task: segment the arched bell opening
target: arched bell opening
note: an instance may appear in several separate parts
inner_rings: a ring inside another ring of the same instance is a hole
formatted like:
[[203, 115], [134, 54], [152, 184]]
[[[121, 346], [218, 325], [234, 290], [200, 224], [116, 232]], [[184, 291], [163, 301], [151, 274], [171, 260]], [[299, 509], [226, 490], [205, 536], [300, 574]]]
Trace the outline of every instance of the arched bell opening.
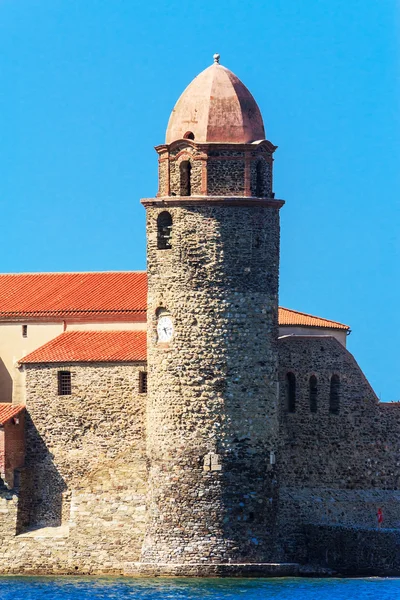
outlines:
[[170, 249], [172, 246], [171, 242], [172, 232], [172, 218], [171, 214], [167, 211], [163, 211], [158, 215], [157, 222], [157, 248], [160, 250]]

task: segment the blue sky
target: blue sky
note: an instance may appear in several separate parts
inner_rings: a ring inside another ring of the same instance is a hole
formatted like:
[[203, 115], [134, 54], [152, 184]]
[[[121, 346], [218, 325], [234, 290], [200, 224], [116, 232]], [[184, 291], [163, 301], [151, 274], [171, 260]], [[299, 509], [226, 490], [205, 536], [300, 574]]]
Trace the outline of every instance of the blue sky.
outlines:
[[281, 305], [351, 324], [349, 347], [382, 400], [400, 400], [399, 234], [400, 94], [400, 9], [397, 0], [264, 0], [204, 0], [200, 2], [111, 0], [0, 0], [0, 130], [1, 268], [2, 272], [145, 269], [144, 211], [138, 199], [156, 194], [157, 157], [153, 147], [163, 141], [169, 114], [180, 93], [199, 72], [211, 64], [213, 52], [221, 53], [221, 63], [237, 74], [251, 90], [263, 113], [268, 139], [279, 146], [275, 156], [275, 193], [286, 200], [282, 215], [280, 299]]

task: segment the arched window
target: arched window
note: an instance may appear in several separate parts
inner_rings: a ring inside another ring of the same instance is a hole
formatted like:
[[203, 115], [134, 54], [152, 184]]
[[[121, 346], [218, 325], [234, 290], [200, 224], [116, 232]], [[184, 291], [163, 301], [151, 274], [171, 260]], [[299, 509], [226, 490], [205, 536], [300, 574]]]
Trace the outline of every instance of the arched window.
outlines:
[[256, 197], [260, 197], [264, 196], [264, 172], [263, 165], [261, 161], [258, 161], [256, 167]]
[[191, 165], [190, 161], [182, 161], [180, 165], [180, 196], [191, 196]]
[[186, 139], [194, 140], [195, 138], [194, 133], [190, 131], [188, 131], [184, 134], [183, 138]]
[[314, 413], [317, 412], [317, 395], [318, 391], [317, 384], [317, 380], [316, 376], [312, 375], [309, 380], [309, 397], [310, 411]]
[[330, 388], [329, 409], [330, 413], [335, 414], [339, 414], [340, 404], [340, 379], [337, 374], [333, 374], [330, 381]]
[[286, 373], [286, 408], [287, 412], [294, 413], [296, 409], [296, 380], [295, 376], [292, 372]]
[[170, 213], [166, 211], [162, 211], [158, 216], [157, 221], [157, 249], [171, 249], [172, 222], [172, 218]]

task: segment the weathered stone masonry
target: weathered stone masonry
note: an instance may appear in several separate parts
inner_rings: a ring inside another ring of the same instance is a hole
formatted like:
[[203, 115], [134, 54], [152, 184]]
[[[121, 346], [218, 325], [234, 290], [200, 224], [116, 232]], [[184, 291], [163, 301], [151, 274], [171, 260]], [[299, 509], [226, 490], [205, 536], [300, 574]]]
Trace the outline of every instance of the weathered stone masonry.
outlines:
[[273, 154], [276, 147], [267, 140], [259, 141], [253, 144], [203, 144], [188, 140], [180, 140], [170, 145], [161, 145], [155, 148], [159, 155], [159, 186], [158, 197], [181, 196], [181, 162], [190, 162], [191, 168], [191, 196], [244, 196], [272, 198], [272, 174]]
[[[353, 557], [347, 555], [347, 549], [339, 544], [339, 539], [348, 539], [349, 547], [362, 545], [362, 531], [368, 532], [377, 526], [376, 512], [378, 507], [382, 507], [386, 528], [400, 527], [399, 492], [400, 457], [399, 444], [399, 408], [397, 404], [381, 405], [352, 355], [333, 337], [314, 338], [291, 336], [279, 340], [280, 400], [280, 448], [278, 457], [280, 478], [278, 529], [286, 532], [281, 541], [282, 553], [287, 559], [316, 562], [316, 547], [321, 548], [321, 539], [326, 545], [330, 535], [333, 553], [327, 554], [328, 562], [321, 556], [321, 564], [355, 573]], [[335, 372], [340, 378], [340, 414], [330, 414], [329, 409], [330, 379]], [[286, 388], [285, 376], [289, 371], [296, 376], [296, 410], [292, 413], [287, 411], [285, 394]], [[380, 561], [373, 562], [374, 551], [364, 554], [363, 572], [374, 573], [385, 572]], [[310, 412], [309, 380], [311, 376], [317, 377], [317, 412]], [[369, 532], [364, 539], [374, 540], [377, 552], [383, 542]], [[324, 527], [320, 537], [317, 531], [318, 527]], [[349, 528], [346, 534], [338, 526]], [[388, 538], [389, 548], [395, 538]]]
[[[157, 216], [165, 207], [148, 206], [148, 358], [149, 380], [147, 415], [147, 447], [151, 466], [150, 470], [147, 532], [142, 557], [144, 561], [193, 562], [204, 559], [213, 562], [244, 561], [271, 558], [276, 488], [275, 474], [269, 463], [270, 452], [277, 447], [277, 287], [279, 231], [278, 212], [275, 207], [210, 206], [205, 203], [194, 206], [180, 198], [181, 204], [169, 208], [173, 220], [171, 250], [157, 250]], [[161, 307], [168, 309], [173, 319], [175, 330], [173, 341], [167, 348], [157, 343], [156, 328], [157, 310]], [[204, 459], [211, 453], [215, 455], [221, 470], [204, 471]]]
[[[300, 564], [337, 569], [346, 574], [400, 574], [400, 404], [381, 405], [353, 357], [334, 337], [293, 335], [278, 338], [279, 210], [284, 201], [274, 199], [272, 174], [274, 145], [265, 139], [263, 120], [255, 100], [234, 74], [222, 67], [216, 54], [215, 63], [196, 78], [183, 94], [171, 115], [165, 143], [155, 148], [159, 156], [159, 185], [157, 197], [142, 200], [147, 212], [148, 296], [146, 366], [143, 331], [140, 354], [124, 354], [119, 362], [67, 362], [21, 361], [26, 375], [26, 465], [12, 474], [4, 467], [2, 477], [13, 489], [0, 486], [0, 573], [103, 573], [155, 575], [295, 575]], [[2, 430], [3, 465], [20, 463], [23, 452], [22, 421]], [[58, 387], [58, 371], [71, 372], [71, 390], [62, 396]], [[377, 530], [376, 508], [383, 509], [384, 527]], [[143, 372], [148, 371], [147, 394]]]
[[[213, 92], [199, 106], [184, 94], [173, 111], [167, 133], [167, 144], [156, 147], [159, 157], [159, 190], [157, 198], [142, 200], [147, 212], [148, 299], [148, 354], [147, 451], [149, 466], [147, 525], [142, 552], [142, 563], [187, 564], [273, 561], [274, 554], [275, 519], [278, 482], [274, 462], [278, 441], [277, 370], [279, 237], [279, 209], [284, 202], [274, 200], [272, 190], [272, 156], [276, 147], [264, 139], [264, 129], [258, 107], [248, 90], [234, 76], [217, 65], [204, 74], [221, 79], [215, 88], [220, 94], [223, 86], [233, 86], [233, 101], [225, 91], [222, 104]], [[172, 321], [174, 333], [168, 344], [160, 343], [156, 326], [162, 310]], [[223, 132], [222, 121], [230, 109], [242, 113], [232, 120], [232, 143], [219, 143], [213, 136], [229, 137], [230, 125]], [[169, 212], [170, 231], [168, 243], [159, 244], [158, 216]], [[207, 112], [208, 102], [215, 103], [215, 114]], [[224, 112], [225, 98], [230, 98]]]
[[[145, 513], [146, 469], [143, 426], [144, 412], [144, 395], [138, 394], [138, 376], [143, 364], [97, 364], [43, 365], [26, 367], [28, 397], [27, 442], [26, 468], [20, 472], [19, 490], [1, 492], [0, 502], [2, 518], [0, 522], [0, 572], [71, 572], [88, 573], [111, 572], [122, 573], [127, 562], [138, 560], [144, 531]], [[71, 369], [73, 392], [71, 396], [57, 396], [57, 372], [61, 369]], [[45, 526], [52, 526], [49, 535], [54, 537], [43, 538], [41, 532]], [[34, 528], [39, 528], [36, 538]]]

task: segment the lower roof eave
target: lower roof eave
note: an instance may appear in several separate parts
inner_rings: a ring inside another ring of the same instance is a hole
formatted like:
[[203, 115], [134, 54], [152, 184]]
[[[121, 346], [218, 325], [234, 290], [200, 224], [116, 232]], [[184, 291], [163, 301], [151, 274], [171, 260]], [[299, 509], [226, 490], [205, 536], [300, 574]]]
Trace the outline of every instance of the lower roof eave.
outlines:
[[0, 323], [60, 323], [64, 322], [68, 323], [97, 322], [140, 322], [147, 323], [146, 310], [140, 311], [124, 312], [111, 312], [107, 313], [103, 312], [71, 312], [67, 313], [53, 312], [48, 312], [40, 314], [24, 313], [0, 314]]

